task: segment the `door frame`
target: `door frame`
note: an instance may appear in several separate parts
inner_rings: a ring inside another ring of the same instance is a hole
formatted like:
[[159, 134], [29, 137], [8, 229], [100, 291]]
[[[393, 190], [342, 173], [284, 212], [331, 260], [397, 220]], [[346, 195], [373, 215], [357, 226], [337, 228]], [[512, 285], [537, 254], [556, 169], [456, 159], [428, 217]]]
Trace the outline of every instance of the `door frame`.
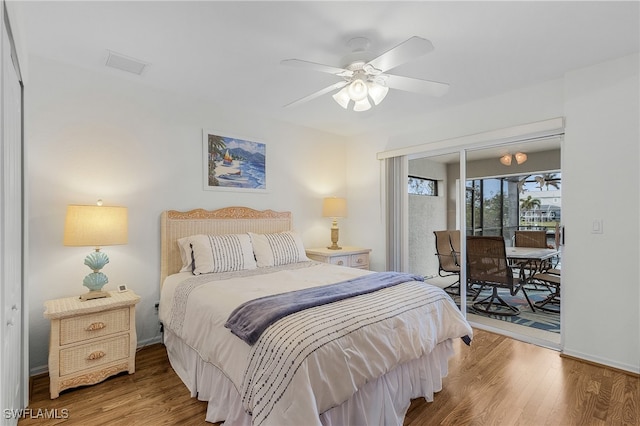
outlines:
[[[456, 197], [458, 210], [456, 215], [461, 235], [466, 235], [466, 203], [459, 198], [466, 191], [466, 167], [461, 166], [467, 163], [467, 153], [488, 148], [507, 147], [523, 143], [532, 143], [556, 137], [560, 138], [561, 152], [563, 151], [565, 119], [560, 117], [547, 120], [470, 135], [381, 152], [376, 156], [380, 160], [403, 157], [412, 159], [433, 157], [450, 154], [458, 154], [460, 163], [459, 178]], [[482, 324], [471, 322], [472, 326], [505, 335], [523, 341], [557, 350], [561, 350], [564, 340], [561, 327], [560, 344], [541, 339]], [[401, 239], [395, 242], [402, 247], [387, 247], [387, 251], [393, 251], [401, 253], [408, 253], [408, 239]], [[466, 319], [467, 314], [466, 303], [466, 286], [461, 285], [461, 310]], [[408, 235], [408, 209], [406, 203], [404, 208], [399, 210], [404, 212], [404, 216], [401, 221], [404, 225], [402, 235]], [[461, 238], [461, 257], [466, 258], [466, 238]], [[460, 275], [460, 283], [466, 282], [466, 268], [461, 268]]]

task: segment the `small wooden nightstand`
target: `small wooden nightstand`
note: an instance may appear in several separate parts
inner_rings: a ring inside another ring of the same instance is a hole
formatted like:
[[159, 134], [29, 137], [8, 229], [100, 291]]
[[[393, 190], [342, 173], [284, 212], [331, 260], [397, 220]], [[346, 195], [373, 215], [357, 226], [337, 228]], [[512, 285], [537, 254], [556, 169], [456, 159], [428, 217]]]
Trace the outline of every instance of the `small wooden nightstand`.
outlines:
[[371, 249], [355, 247], [345, 247], [340, 250], [333, 250], [326, 248], [314, 248], [306, 250], [307, 257], [316, 261], [361, 269], [369, 269], [369, 255]]
[[137, 342], [135, 322], [135, 306], [141, 298], [131, 291], [110, 292], [111, 297], [82, 301], [77, 297], [72, 297], [46, 301], [44, 316], [51, 320], [49, 355], [50, 395], [52, 399], [57, 398], [62, 390], [83, 385], [89, 385], [97, 383], [116, 373], [127, 371], [131, 374], [135, 372], [135, 357]]

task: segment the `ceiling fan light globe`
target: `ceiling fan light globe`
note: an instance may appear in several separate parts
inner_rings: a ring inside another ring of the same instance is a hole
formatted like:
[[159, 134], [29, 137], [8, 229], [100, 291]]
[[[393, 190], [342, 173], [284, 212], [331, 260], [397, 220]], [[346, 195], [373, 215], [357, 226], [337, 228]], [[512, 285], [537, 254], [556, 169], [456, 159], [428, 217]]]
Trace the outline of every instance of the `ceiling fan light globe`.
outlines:
[[368, 83], [368, 93], [375, 105], [379, 105], [386, 96], [389, 90], [389, 88], [385, 86], [372, 82]]
[[363, 99], [355, 102], [355, 104], [353, 110], [358, 112], [365, 111], [369, 110], [371, 108], [371, 104], [366, 97]]
[[347, 110], [350, 100], [349, 94], [347, 88], [347, 87], [345, 87], [331, 97], [342, 107]]
[[363, 80], [359, 79], [356, 79], [348, 85], [348, 92], [349, 96], [352, 100], [357, 102], [367, 98], [368, 92], [367, 84]]

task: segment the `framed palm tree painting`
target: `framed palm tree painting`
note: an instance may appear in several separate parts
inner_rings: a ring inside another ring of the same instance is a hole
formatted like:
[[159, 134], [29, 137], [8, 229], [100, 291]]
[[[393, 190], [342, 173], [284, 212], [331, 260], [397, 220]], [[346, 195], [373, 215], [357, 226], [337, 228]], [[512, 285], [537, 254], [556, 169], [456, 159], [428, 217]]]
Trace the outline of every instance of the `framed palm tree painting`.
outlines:
[[267, 154], [266, 143], [258, 142], [235, 136], [224, 136], [216, 132], [203, 129], [204, 189], [211, 190], [254, 191], [262, 192], [266, 191], [266, 164]]

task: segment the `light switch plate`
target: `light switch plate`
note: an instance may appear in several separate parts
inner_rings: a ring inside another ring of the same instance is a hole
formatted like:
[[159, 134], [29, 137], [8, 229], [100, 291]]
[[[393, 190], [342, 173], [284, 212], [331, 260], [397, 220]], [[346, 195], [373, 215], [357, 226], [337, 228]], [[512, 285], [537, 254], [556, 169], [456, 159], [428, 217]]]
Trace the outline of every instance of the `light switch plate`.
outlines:
[[591, 233], [594, 234], [602, 234], [603, 232], [603, 220], [601, 219], [593, 219]]

